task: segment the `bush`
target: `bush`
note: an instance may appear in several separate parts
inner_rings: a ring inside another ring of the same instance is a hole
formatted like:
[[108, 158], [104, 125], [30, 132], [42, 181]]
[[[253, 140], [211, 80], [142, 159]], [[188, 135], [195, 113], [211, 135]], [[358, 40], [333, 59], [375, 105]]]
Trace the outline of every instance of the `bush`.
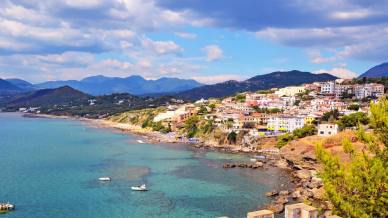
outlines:
[[277, 144], [276, 146], [279, 148], [283, 147], [285, 145], [289, 142], [293, 140], [306, 137], [306, 136], [315, 135], [317, 131], [316, 127], [313, 125], [305, 125], [304, 127], [297, 129], [296, 129], [291, 133], [287, 133], [278, 137]]
[[359, 123], [365, 125], [369, 123], [369, 120], [366, 114], [361, 112], [357, 112], [341, 117], [342, 118], [338, 121], [338, 125], [341, 130], [351, 127], [356, 127]]

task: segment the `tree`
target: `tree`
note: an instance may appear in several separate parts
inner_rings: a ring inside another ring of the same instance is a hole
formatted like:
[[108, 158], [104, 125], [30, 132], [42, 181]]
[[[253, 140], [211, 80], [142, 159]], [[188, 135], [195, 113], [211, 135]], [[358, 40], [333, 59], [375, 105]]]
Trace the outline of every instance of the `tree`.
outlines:
[[194, 137], [197, 133], [198, 128], [197, 125], [199, 121], [199, 117], [197, 116], [193, 116], [189, 118], [185, 121], [184, 128], [185, 132], [186, 131], [188, 139]]
[[334, 110], [333, 110], [329, 112], [324, 113], [324, 114], [321, 119], [323, 121], [336, 120], [338, 119], [340, 115], [338, 110], [336, 109]]
[[358, 111], [360, 107], [361, 106], [357, 104], [353, 104], [351, 105], [350, 105], [346, 108], [349, 110], [351, 110]]
[[237, 140], [237, 134], [233, 131], [229, 133], [227, 137], [227, 139], [230, 145], [231, 144], [236, 144]]
[[370, 118], [372, 127], [374, 128], [374, 132], [367, 132], [360, 126], [357, 132], [357, 138], [366, 145], [362, 151], [357, 151], [349, 140], [343, 140], [344, 151], [348, 154], [350, 159], [349, 163], [344, 163], [340, 161], [339, 157], [333, 155], [329, 152], [323, 149], [322, 145], [317, 145], [317, 157], [322, 164], [323, 168], [320, 174], [324, 182], [324, 186], [327, 198], [333, 204], [335, 212], [340, 216], [354, 218], [371, 218], [386, 217], [388, 205], [388, 152], [387, 148], [388, 144], [388, 99], [381, 99], [377, 104], [372, 103], [370, 108], [371, 114]]
[[361, 112], [357, 112], [341, 117], [340, 120], [338, 122], [339, 128], [342, 130], [349, 127], [354, 127], [358, 125], [358, 124], [362, 124], [365, 125], [369, 123], [369, 119], [367, 115], [367, 114]]
[[246, 94], [242, 94], [244, 93], [240, 94], [239, 94], [235, 96], [235, 100], [238, 102], [245, 102], [246, 98]]

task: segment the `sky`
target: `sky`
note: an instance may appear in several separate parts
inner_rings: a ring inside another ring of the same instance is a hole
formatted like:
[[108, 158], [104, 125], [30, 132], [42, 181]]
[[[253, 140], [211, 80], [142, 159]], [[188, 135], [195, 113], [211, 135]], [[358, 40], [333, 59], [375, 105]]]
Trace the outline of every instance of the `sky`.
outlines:
[[203, 83], [210, 84], [227, 80], [243, 80], [253, 76], [281, 70], [298, 70], [316, 73], [330, 73], [342, 78], [349, 78], [359, 75], [372, 67], [388, 60], [388, 0], [200, 0], [0, 0], [0, 78], [19, 78], [35, 83], [51, 80], [78, 80], [89, 76], [98, 75], [125, 77], [132, 75], [139, 75], [149, 79], [156, 79], [162, 77], [174, 77], [197, 80]]

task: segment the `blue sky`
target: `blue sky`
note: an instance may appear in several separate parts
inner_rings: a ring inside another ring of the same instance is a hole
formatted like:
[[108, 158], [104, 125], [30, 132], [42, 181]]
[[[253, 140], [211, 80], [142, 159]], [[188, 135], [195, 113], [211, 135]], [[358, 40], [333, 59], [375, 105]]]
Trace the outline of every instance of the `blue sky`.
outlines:
[[232, 79], [241, 80], [260, 74], [281, 70], [299, 70], [317, 73], [331, 73], [340, 77], [348, 78], [361, 74], [374, 65], [387, 61], [388, 41], [388, 0], [312, 0], [308, 1], [296, 0], [238, 0], [109, 0], [3, 0], [0, 6], [0, 78], [20, 78], [33, 82], [52, 80], [81, 79], [88, 76], [99, 75], [125, 77], [131, 75], [140, 75], [149, 79], [164, 77], [190, 78], [209, 84]]

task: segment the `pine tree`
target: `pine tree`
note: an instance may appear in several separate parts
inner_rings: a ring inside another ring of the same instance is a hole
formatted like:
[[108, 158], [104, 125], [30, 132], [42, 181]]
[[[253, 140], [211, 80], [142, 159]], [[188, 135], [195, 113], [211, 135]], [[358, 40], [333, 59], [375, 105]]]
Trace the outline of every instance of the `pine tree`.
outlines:
[[366, 146], [362, 151], [357, 151], [349, 140], [344, 140], [342, 144], [344, 148], [344, 152], [348, 154], [350, 158], [349, 163], [344, 163], [336, 156], [323, 149], [322, 145], [318, 145], [317, 150], [317, 155], [323, 166], [320, 176], [322, 177], [327, 198], [333, 204], [335, 212], [340, 216], [354, 218], [375, 218], [388, 216], [388, 155], [387, 151], [388, 141], [388, 100], [385, 98], [376, 103], [371, 103], [370, 109], [371, 113], [370, 117], [371, 125], [373, 132], [367, 132], [360, 126], [357, 135], [358, 140], [362, 141]]

